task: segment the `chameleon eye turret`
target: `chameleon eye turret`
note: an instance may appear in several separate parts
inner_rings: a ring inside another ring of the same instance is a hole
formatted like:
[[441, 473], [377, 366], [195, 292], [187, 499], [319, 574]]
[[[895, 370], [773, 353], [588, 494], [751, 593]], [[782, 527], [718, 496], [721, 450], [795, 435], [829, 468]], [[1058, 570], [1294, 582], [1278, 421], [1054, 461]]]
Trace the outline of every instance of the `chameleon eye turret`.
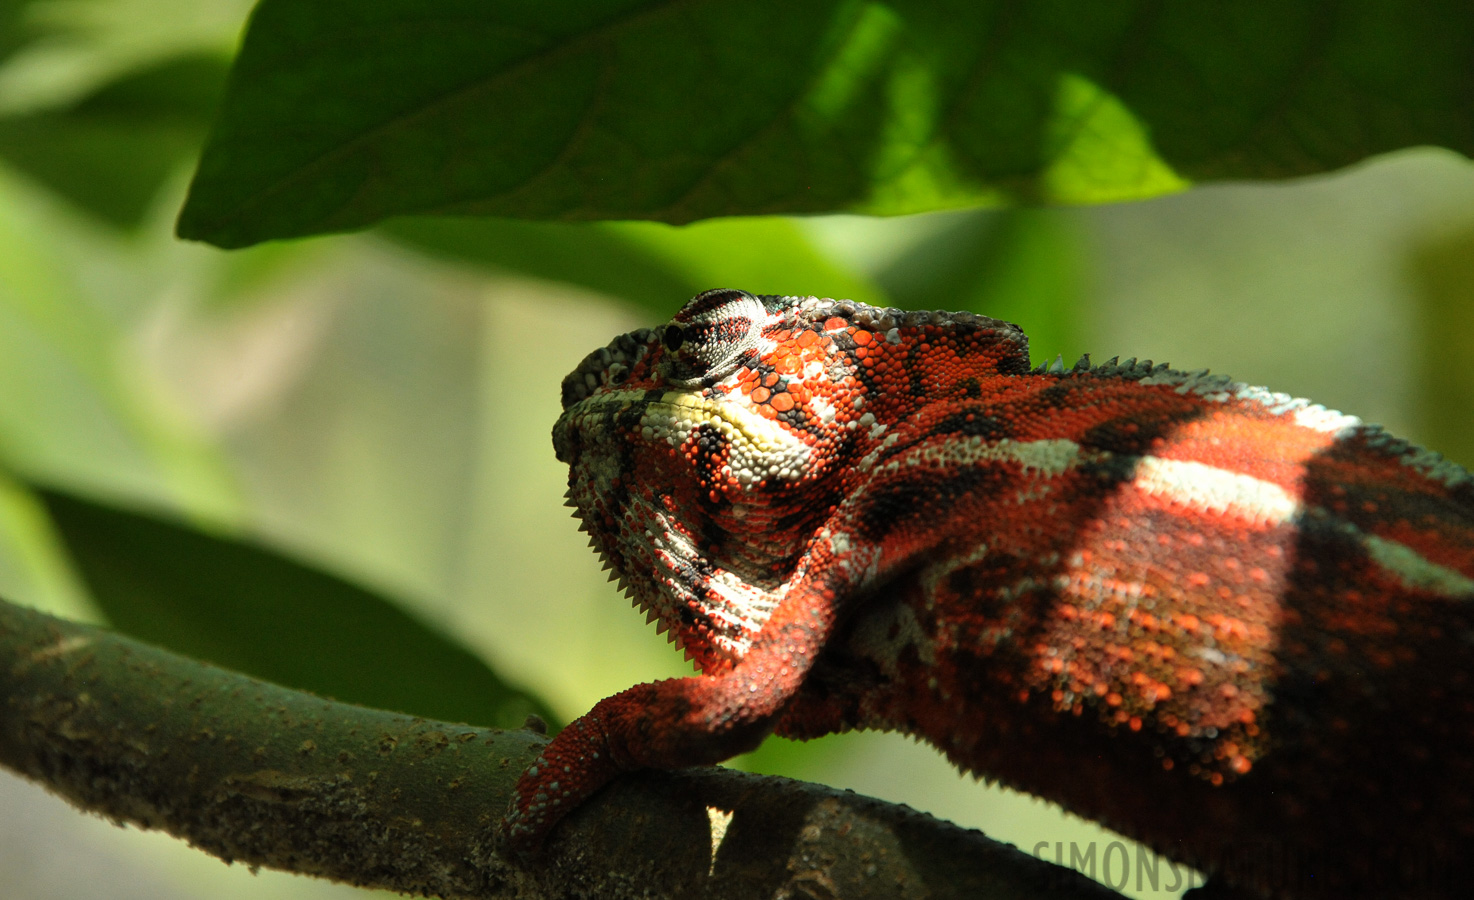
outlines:
[[754, 359], [758, 349], [758, 340], [768, 315], [761, 301], [743, 290], [715, 289], [701, 293], [688, 302], [665, 327], [662, 333], [662, 341], [668, 353], [668, 376], [673, 383], [690, 385], [715, 382], [734, 371], [744, 362]]

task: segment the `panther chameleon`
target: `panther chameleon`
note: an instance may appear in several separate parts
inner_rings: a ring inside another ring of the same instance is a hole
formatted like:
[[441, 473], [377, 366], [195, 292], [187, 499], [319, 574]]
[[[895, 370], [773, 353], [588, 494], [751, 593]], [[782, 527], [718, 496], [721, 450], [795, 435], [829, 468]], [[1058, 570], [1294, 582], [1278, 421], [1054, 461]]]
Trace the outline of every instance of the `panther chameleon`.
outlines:
[[[1347, 415], [1224, 377], [1132, 360], [1031, 367], [1026, 338], [1016, 325], [969, 313], [899, 311], [848, 301], [715, 290], [696, 295], [666, 326], [629, 332], [589, 356], [565, 381], [553, 445], [569, 469], [569, 503], [624, 589], [693, 659], [700, 675], [635, 686], [601, 702], [559, 734], [522, 777], [502, 832], [523, 853], [534, 851], [561, 818], [621, 771], [715, 763], [756, 746], [770, 733], [800, 740], [849, 729], [894, 729], [927, 740], [964, 770], [1047, 799], [1246, 890], [1268, 896], [1452, 896], [1441, 867], [1474, 845], [1474, 481], [1464, 469]], [[1278, 852], [1275, 867], [1245, 861], [1244, 846]]]

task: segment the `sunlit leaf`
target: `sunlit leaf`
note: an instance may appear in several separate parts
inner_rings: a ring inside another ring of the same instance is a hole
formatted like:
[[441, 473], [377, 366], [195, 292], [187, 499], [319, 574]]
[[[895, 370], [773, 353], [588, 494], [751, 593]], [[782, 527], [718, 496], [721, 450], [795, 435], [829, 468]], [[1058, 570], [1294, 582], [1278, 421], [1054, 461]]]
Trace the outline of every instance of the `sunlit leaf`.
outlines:
[[1280, 177], [1323, 171], [1395, 148], [1431, 143], [1474, 152], [1474, 113], [1466, 94], [1474, 43], [1474, 10], [1463, 0], [1401, 5], [1379, 0], [1079, 4], [1070, 0], [955, 2], [829, 0], [817, 3], [617, 0], [486, 3], [479, 0], [264, 0], [257, 8], [179, 227], [180, 234], [230, 247], [318, 232], [350, 230], [403, 214], [483, 214], [547, 220], [636, 219], [682, 222], [717, 216], [830, 211], [896, 213], [1010, 201], [1094, 202], [1154, 196], [1205, 178]]
[[94, 599], [115, 627], [133, 636], [270, 681], [351, 702], [452, 721], [515, 726], [532, 712], [552, 718], [540, 700], [508, 685], [466, 649], [370, 591], [250, 543], [192, 529], [149, 515], [125, 511], [50, 490], [41, 494]]

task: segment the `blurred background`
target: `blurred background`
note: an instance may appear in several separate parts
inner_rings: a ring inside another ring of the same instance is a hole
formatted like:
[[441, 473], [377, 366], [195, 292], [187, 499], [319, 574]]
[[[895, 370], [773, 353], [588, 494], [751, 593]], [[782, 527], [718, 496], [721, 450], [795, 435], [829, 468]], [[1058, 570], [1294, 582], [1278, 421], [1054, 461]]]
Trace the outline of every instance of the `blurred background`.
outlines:
[[[838, 217], [712, 221], [682, 228], [648, 224], [532, 225], [500, 222], [402, 221], [363, 234], [272, 244], [232, 253], [174, 240], [170, 229], [249, 3], [238, 0], [0, 0], [0, 596], [63, 616], [116, 625], [185, 651], [231, 662], [230, 635], [211, 634], [208, 590], [191, 628], [96, 594], [44, 490], [172, 521], [221, 541], [242, 541], [355, 585], [545, 704], [559, 725], [631, 683], [686, 673], [677, 655], [607, 583], [561, 502], [566, 477], [549, 446], [561, 376], [619, 332], [664, 320], [693, 292], [710, 287], [837, 296], [915, 308], [968, 308], [1020, 323], [1032, 337], [1035, 359], [1130, 356], [1219, 371], [1360, 415], [1466, 463], [1474, 456], [1474, 164], [1442, 150], [1410, 150], [1325, 177], [1273, 184], [1206, 187], [1149, 202], [1089, 208], [945, 213], [887, 220]], [[0, 772], [0, 893], [13, 898], [349, 897], [356, 890], [222, 863], [170, 839], [82, 816], [33, 785]], [[736, 765], [837, 785], [925, 810], [1051, 858], [1093, 845], [1098, 866], [1115, 837], [1041, 803], [961, 778], [936, 752], [896, 736], [864, 734], [797, 745], [775, 739]], [[1157, 888], [1138, 877], [1134, 847], [1094, 874], [1131, 896], [1172, 896], [1187, 888], [1163, 867]], [[429, 698], [453, 689], [430, 679], [415, 687]]]

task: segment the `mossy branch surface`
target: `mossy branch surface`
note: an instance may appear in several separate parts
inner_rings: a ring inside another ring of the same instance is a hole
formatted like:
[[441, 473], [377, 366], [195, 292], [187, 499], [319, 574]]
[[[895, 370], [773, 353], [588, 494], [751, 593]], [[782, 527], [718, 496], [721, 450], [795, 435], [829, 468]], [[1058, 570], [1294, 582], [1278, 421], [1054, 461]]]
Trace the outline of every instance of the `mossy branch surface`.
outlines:
[[601, 793], [563, 825], [543, 858], [525, 866], [499, 856], [492, 834], [517, 778], [547, 738], [530, 730], [503, 731], [428, 720], [344, 704], [259, 681], [97, 629], [0, 602], [0, 763], [45, 785], [80, 808], [123, 822], [166, 831], [222, 859], [407, 893], [448, 897], [774, 897], [1119, 897], [1095, 883], [970, 832], [901, 807], [814, 785], [717, 769], [629, 776]]

